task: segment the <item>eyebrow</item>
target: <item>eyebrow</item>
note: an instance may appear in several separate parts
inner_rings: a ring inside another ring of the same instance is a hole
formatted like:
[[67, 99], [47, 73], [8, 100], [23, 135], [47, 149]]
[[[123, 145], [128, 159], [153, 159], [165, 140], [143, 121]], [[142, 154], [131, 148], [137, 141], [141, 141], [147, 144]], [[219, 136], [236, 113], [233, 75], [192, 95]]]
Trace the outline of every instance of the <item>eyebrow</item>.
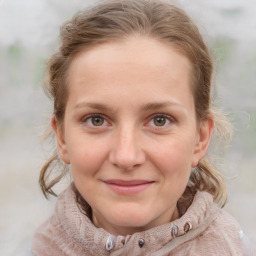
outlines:
[[[142, 106], [141, 111], [146, 112], [151, 111], [162, 108], [171, 106], [175, 106], [179, 107], [184, 108], [184, 106], [177, 102], [167, 101], [165, 102], [159, 102], [149, 103], [144, 106]], [[101, 111], [113, 111], [113, 108], [111, 108], [103, 104], [98, 103], [84, 102], [83, 102], [76, 104], [74, 108], [77, 109], [87, 107]]]
[[175, 106], [184, 108], [185, 107], [181, 104], [177, 102], [167, 101], [165, 102], [159, 102], [146, 104], [146, 105], [142, 107], [142, 110], [146, 112], [146, 111], [150, 111], [155, 110], [161, 108], [172, 106]]
[[110, 108], [105, 105], [97, 103], [83, 102], [81, 103], [79, 103], [74, 107], [75, 109], [80, 108], [89, 107], [94, 109], [103, 110], [110, 110]]

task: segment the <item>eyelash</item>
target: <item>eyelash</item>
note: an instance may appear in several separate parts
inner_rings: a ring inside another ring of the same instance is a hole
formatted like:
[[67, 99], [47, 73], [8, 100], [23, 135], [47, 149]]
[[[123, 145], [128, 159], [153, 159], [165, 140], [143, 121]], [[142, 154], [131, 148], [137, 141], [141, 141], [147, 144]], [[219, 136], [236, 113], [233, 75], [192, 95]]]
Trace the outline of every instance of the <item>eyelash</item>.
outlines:
[[[91, 120], [91, 124], [87, 125], [95, 128], [98, 127], [100, 128], [106, 125], [98, 125], [100, 126], [94, 125], [92, 123], [92, 119], [95, 118], [102, 118], [103, 120], [103, 122], [105, 122], [109, 123], [104, 115], [100, 114], [93, 114], [86, 116], [82, 118], [81, 122], [83, 123], [87, 123], [90, 119]], [[154, 118], [165, 118], [169, 123], [173, 123], [175, 120], [174, 118], [169, 115], [161, 113], [159, 114], [155, 114], [151, 116], [150, 117], [146, 123], [147, 124], [151, 123], [149, 122], [154, 122]], [[167, 126], [169, 124], [165, 124], [162, 126], [153, 125], [155, 129], [160, 129]]]
[[[107, 122], [105, 116], [101, 114], [93, 114], [83, 117], [81, 121], [83, 122], [81, 123], [86, 123], [90, 120], [91, 120], [91, 124], [88, 126], [97, 127], [97, 126], [92, 124], [92, 119], [95, 118], [102, 118], [104, 122]], [[103, 126], [98, 126], [101, 127]]]
[[[165, 118], [167, 122], [168, 120], [169, 124], [174, 122], [174, 118], [166, 114], [160, 113], [162, 114], [156, 114], [152, 115], [147, 123], [154, 122], [154, 119], [157, 118]], [[159, 126], [155, 125], [154, 128], [156, 129], [160, 129], [167, 126], [168, 124], [165, 123], [163, 126]]]

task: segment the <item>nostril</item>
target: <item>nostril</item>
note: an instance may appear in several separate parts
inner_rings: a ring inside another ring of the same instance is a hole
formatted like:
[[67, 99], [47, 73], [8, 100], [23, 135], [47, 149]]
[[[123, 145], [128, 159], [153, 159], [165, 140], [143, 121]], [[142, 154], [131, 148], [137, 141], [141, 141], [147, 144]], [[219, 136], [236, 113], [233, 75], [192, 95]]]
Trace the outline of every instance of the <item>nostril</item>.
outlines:
[[138, 137], [136, 136], [136, 132], [131, 128], [129, 129], [126, 124], [125, 129], [119, 130], [119, 133], [116, 134], [116, 137], [113, 138], [111, 151], [110, 152], [109, 159], [112, 164], [118, 167], [123, 170], [129, 171], [142, 164], [145, 160], [144, 153], [140, 145]]
[[138, 151], [128, 152], [112, 151], [110, 154], [109, 159], [112, 164], [123, 170], [125, 170], [129, 171], [134, 169], [134, 168], [139, 166], [145, 162], [144, 152], [137, 150]]
[[116, 167], [117, 165], [120, 169], [129, 171], [130, 170], [131, 170], [136, 166], [139, 164], [136, 162], [136, 158], [132, 157], [130, 157], [126, 155], [125, 157], [116, 156], [115, 159], [114, 157], [112, 162]]

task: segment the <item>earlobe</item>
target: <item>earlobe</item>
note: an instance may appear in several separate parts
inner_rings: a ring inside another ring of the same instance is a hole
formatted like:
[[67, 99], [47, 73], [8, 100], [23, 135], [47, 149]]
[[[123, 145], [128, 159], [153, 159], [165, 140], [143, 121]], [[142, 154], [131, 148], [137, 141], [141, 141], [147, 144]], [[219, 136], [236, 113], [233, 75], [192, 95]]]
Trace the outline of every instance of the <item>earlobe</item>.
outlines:
[[202, 159], [206, 153], [207, 149], [209, 145], [210, 141], [214, 126], [214, 123], [212, 119], [209, 119], [205, 120], [200, 123], [199, 138], [196, 145], [194, 152], [192, 163], [192, 168], [196, 167], [200, 159]]
[[67, 164], [70, 164], [66, 142], [64, 137], [64, 133], [63, 130], [57, 122], [57, 121], [54, 115], [53, 115], [51, 119], [51, 125], [53, 130], [54, 130], [56, 138], [58, 150], [59, 155], [63, 161], [64, 162]]

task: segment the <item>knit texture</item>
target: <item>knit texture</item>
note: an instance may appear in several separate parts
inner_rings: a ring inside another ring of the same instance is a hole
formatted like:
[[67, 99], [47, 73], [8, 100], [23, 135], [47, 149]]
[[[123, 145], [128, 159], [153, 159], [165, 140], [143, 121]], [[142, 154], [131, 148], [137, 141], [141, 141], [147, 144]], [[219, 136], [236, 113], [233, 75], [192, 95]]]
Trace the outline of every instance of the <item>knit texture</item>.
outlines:
[[[172, 222], [141, 232], [126, 236], [120, 236], [114, 237], [115, 242], [113, 248], [109, 251], [105, 248], [110, 234], [102, 228], [95, 227], [89, 218], [81, 212], [75, 198], [75, 194], [71, 186], [59, 196], [56, 204], [55, 211], [51, 217], [37, 229], [32, 242], [32, 251], [35, 256], [51, 256], [55, 255], [62, 256], [98, 256], [134, 256], [145, 256], [149, 255], [153, 256], [176, 255], [174, 256], [195, 255], [221, 255], [238, 256], [242, 255], [241, 244], [238, 234], [240, 230], [239, 226], [232, 216], [223, 210], [217, 207], [213, 200], [212, 196], [206, 192], [197, 192], [192, 203], [183, 216]], [[141, 247], [139, 246], [139, 239], [143, 239], [145, 244]]]

